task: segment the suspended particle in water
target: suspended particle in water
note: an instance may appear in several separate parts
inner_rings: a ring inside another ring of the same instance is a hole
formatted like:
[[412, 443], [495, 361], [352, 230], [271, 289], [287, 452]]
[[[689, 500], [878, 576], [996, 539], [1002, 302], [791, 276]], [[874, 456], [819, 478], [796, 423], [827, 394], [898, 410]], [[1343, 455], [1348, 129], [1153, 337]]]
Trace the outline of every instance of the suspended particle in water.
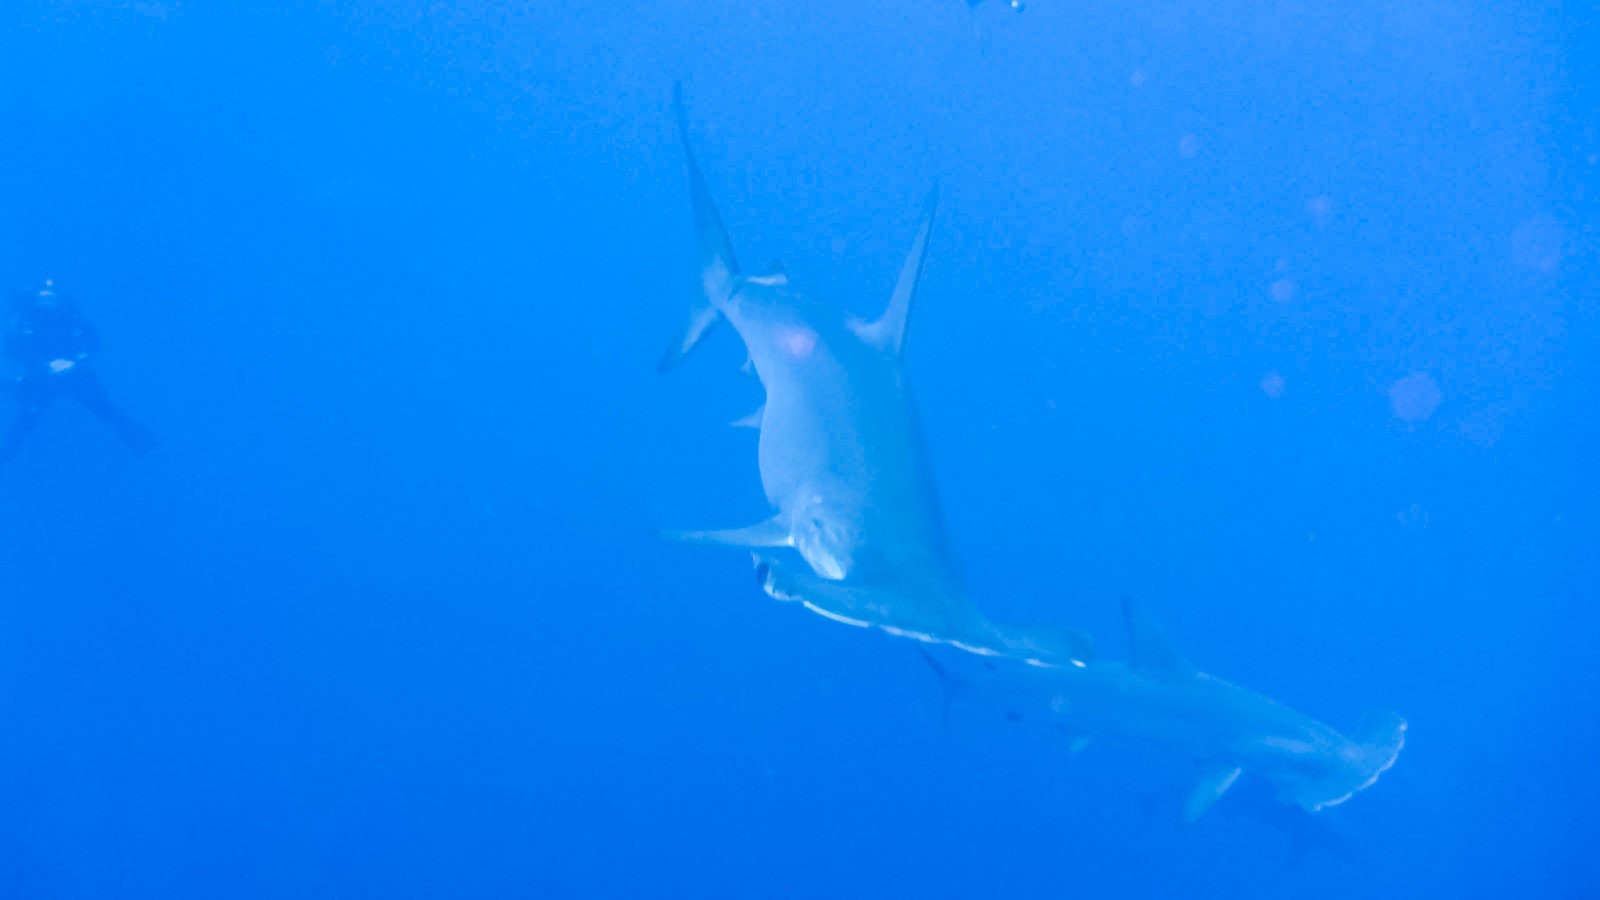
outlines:
[[1406, 375], [1392, 384], [1389, 391], [1391, 409], [1396, 418], [1408, 422], [1421, 422], [1431, 417], [1442, 401], [1442, 393], [1437, 383], [1429, 373], [1419, 371]]
[[1513, 232], [1511, 240], [1513, 258], [1518, 265], [1546, 274], [1554, 274], [1558, 269], [1564, 253], [1564, 234], [1560, 223], [1550, 215], [1540, 215], [1524, 223]]
[[1332, 209], [1333, 204], [1330, 198], [1324, 195], [1318, 195], [1307, 200], [1305, 206], [1307, 214], [1315, 225], [1319, 227], [1325, 227], [1331, 219]]

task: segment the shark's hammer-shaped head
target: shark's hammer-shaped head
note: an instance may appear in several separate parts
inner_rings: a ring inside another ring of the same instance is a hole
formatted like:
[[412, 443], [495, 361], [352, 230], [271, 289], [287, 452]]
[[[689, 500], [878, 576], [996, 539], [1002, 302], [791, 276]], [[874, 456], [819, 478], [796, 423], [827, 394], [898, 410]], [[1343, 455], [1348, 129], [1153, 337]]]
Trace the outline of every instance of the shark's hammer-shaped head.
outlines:
[[1401, 716], [1387, 712], [1372, 712], [1367, 715], [1361, 727], [1347, 739], [1341, 738], [1336, 744], [1302, 756], [1297, 764], [1287, 763], [1273, 778], [1280, 799], [1297, 805], [1309, 812], [1317, 812], [1343, 803], [1359, 792], [1373, 785], [1383, 773], [1392, 768], [1404, 746], [1408, 724]]

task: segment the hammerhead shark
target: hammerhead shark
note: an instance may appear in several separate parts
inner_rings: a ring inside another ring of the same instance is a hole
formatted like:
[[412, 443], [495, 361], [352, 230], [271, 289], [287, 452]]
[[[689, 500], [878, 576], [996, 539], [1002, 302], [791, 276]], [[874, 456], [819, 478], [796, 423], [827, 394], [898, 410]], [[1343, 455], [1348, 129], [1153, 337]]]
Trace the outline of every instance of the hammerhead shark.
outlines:
[[793, 548], [809, 567], [808, 573], [758, 554], [757, 576], [770, 597], [795, 601], [830, 618], [928, 642], [951, 644], [979, 654], [1022, 658], [1043, 666], [1080, 662], [1087, 656], [1084, 639], [1067, 629], [1013, 629], [987, 620], [970, 601], [952, 558], [903, 361], [906, 333], [937, 207], [937, 187], [929, 195], [911, 248], [885, 311], [876, 321], [862, 321], [795, 291], [783, 271], [748, 276], [739, 265], [690, 143], [681, 85], [674, 86], [674, 109], [686, 160], [698, 240], [703, 300], [693, 309], [684, 336], [666, 352], [658, 368], [667, 370], [686, 356], [719, 320], [726, 320], [739, 335], [766, 394], [765, 406], [743, 422], [759, 428], [758, 467], [763, 489], [776, 514], [756, 525], [728, 530], [668, 533], [679, 539], [756, 549]]
[[998, 671], [982, 682], [961, 681], [925, 650], [923, 656], [944, 684], [948, 700], [971, 688], [1003, 704], [1012, 718], [1038, 713], [1056, 720], [1072, 737], [1072, 750], [1079, 750], [1095, 735], [1127, 735], [1157, 741], [1187, 753], [1199, 762], [1200, 779], [1187, 800], [1184, 820], [1193, 822], [1224, 794], [1245, 771], [1265, 778], [1279, 799], [1311, 813], [1338, 805], [1372, 784], [1394, 764], [1404, 744], [1406, 721], [1393, 713], [1369, 713], [1362, 728], [1350, 737], [1279, 702], [1196, 669], [1175, 647], [1139, 604], [1126, 598], [1122, 605], [1133, 648], [1131, 662], [1098, 661], [1083, 668], [1063, 667], [1047, 671], [1017, 667]]

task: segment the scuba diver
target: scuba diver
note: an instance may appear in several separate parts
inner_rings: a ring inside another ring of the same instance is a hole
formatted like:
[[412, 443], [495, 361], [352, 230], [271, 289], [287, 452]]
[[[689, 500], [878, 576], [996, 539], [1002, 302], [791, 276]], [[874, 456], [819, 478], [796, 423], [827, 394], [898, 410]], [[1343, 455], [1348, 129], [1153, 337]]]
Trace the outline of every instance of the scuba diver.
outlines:
[[100, 348], [97, 336], [70, 299], [56, 290], [52, 281], [46, 281], [42, 290], [20, 296], [13, 304], [5, 335], [4, 351], [20, 368], [22, 372], [5, 382], [5, 389], [17, 402], [16, 416], [0, 438], [0, 464], [14, 455], [49, 405], [61, 395], [69, 395], [112, 427], [128, 446], [139, 454], [149, 449], [152, 441], [143, 429], [111, 402], [96, 374], [87, 367]]

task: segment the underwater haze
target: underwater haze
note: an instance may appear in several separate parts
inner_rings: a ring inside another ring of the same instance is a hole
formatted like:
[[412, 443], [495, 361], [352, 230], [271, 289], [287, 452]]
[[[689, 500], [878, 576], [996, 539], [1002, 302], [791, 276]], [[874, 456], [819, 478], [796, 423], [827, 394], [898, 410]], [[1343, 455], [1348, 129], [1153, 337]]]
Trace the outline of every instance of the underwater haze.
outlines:
[[[1591, 13], [1556, 2], [1279, 3], [1136, 0], [1130, 4], [929, 0], [778, 2], [9, 0], [0, 6], [0, 287], [9, 295], [54, 279], [99, 330], [105, 388], [156, 440], [139, 456], [79, 405], [57, 403], [0, 472], [0, 890], [4, 898], [552, 897], [1596, 897], [1600, 647], [1595, 204], [1600, 140]], [[701, 294], [689, 186], [670, 99], [682, 82], [700, 166], [747, 268], [776, 260], [807, 295], [869, 319], [887, 303], [932, 185], [942, 192], [904, 357], [951, 546], [976, 603], [995, 618], [1081, 627], [1108, 661], [1129, 658], [1118, 598], [1137, 597], [1197, 666], [1346, 731], [1385, 708], [1410, 723], [1397, 764], [1345, 804], [1310, 815], [1249, 773], [1192, 825], [1182, 820], [1195, 760], [1134, 738], [1074, 743], [1052, 725], [945, 698], [914, 642], [834, 622], [763, 595], [747, 552], [663, 541], [659, 529], [743, 526], [768, 517], [751, 431], [727, 426], [763, 402], [737, 336], [724, 326], [670, 374], [655, 365]]]

